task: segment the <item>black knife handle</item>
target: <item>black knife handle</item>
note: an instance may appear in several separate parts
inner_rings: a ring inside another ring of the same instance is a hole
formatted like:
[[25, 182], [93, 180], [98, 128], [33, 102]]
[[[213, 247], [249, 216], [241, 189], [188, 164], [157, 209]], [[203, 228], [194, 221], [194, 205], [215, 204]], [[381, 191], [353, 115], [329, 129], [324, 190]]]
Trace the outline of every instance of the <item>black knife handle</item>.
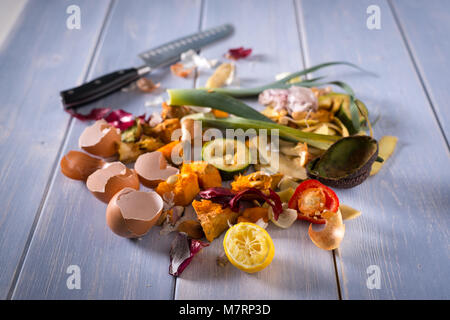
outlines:
[[137, 68], [130, 68], [116, 71], [99, 77], [77, 87], [62, 91], [60, 93], [65, 108], [75, 108], [94, 101], [120, 89], [141, 77], [142, 73], [141, 74]]

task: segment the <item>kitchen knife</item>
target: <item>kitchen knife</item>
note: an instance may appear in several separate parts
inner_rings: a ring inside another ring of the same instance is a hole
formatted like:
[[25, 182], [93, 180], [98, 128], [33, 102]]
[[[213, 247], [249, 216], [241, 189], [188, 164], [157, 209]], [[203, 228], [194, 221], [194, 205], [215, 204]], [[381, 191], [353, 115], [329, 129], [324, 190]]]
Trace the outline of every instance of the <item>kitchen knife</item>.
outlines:
[[137, 68], [131, 68], [119, 70], [102, 76], [92, 80], [80, 86], [76, 87], [60, 92], [63, 104], [65, 108], [75, 108], [94, 101], [120, 89], [156, 68], [165, 66], [174, 63], [180, 59], [180, 54], [191, 49], [197, 50], [204, 46], [227, 36], [233, 32], [233, 27], [227, 24], [181, 38], [165, 44], [140, 54], [139, 57], [144, 60], [145, 65]]

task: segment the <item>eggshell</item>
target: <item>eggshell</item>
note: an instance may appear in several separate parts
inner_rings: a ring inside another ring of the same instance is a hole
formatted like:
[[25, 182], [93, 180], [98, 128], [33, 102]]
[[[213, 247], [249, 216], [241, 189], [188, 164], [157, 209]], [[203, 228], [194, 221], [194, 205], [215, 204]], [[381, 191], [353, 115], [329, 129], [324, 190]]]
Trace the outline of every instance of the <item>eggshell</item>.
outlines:
[[102, 168], [96, 171], [89, 176], [86, 182], [87, 187], [93, 194], [96, 197], [107, 204], [115, 194], [122, 189], [129, 187], [136, 190], [139, 190], [139, 179], [135, 171], [128, 168], [121, 162], [113, 162], [107, 164]]
[[88, 152], [95, 155], [102, 157], [110, 157], [116, 154], [118, 145], [121, 141], [120, 130], [109, 124], [103, 119], [97, 121], [91, 126], [87, 127], [82, 133], [79, 139], [79, 147]]
[[134, 238], [142, 236], [148, 232], [155, 224], [161, 215], [163, 207], [163, 200], [156, 192], [152, 191], [147, 192], [137, 191], [131, 188], [124, 188], [116, 194], [114, 196], [109, 203], [106, 210], [106, 220], [107, 224], [114, 233], [120, 236], [128, 238]]
[[107, 163], [101, 159], [95, 158], [85, 153], [78, 151], [71, 150], [61, 159], [60, 164], [61, 170], [64, 175], [72, 179], [85, 181], [92, 173], [101, 168]]
[[166, 160], [162, 153], [158, 151], [154, 151], [140, 155], [137, 159], [135, 163], [134, 168], [139, 177], [142, 184], [150, 188], [156, 187], [160, 182], [165, 181], [168, 177], [178, 173], [180, 171], [178, 169], [169, 165]]

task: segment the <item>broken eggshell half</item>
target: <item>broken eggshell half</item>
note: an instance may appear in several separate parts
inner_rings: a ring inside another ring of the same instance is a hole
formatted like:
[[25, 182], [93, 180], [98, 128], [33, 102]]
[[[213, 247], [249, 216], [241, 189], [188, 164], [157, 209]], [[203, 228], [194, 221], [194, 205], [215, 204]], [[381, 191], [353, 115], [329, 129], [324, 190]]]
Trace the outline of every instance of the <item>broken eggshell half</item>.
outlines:
[[62, 158], [60, 162], [61, 172], [66, 176], [72, 179], [85, 181], [89, 176], [97, 170], [105, 166], [106, 162], [101, 159], [93, 157], [83, 152], [71, 150]]
[[106, 220], [107, 224], [114, 233], [120, 236], [128, 238], [135, 238], [140, 237], [147, 233], [155, 224], [160, 217], [163, 207], [163, 200], [156, 192], [152, 191], [145, 192], [136, 190], [132, 188], [124, 188], [113, 196], [106, 209]]
[[139, 179], [135, 171], [130, 169], [120, 162], [113, 162], [105, 165], [105, 166], [91, 174], [87, 179], [86, 183], [87, 187], [95, 197], [104, 202], [108, 203], [114, 195], [122, 189], [128, 187], [139, 191]]
[[134, 168], [139, 177], [142, 184], [147, 187], [152, 188], [156, 187], [160, 182], [164, 181], [171, 176], [179, 173], [178, 169], [169, 165], [168, 165], [167, 161], [161, 152], [157, 151], [141, 154], [137, 159], [135, 163]]
[[79, 139], [79, 147], [87, 152], [97, 156], [104, 157], [110, 157], [116, 154], [118, 145], [121, 141], [120, 130], [108, 123], [103, 119], [97, 121], [92, 125], [84, 129]]

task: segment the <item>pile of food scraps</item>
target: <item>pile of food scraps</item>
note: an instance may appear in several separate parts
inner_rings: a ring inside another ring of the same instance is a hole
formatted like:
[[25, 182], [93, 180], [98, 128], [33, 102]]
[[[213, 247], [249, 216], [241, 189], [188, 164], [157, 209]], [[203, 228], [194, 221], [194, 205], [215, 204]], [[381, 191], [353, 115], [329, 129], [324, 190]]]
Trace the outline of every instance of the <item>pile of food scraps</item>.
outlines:
[[[352, 89], [342, 81], [325, 81], [321, 78], [307, 80], [301, 78], [321, 68], [341, 64], [355, 66], [344, 62], [330, 62], [290, 74], [285, 74], [281, 79], [262, 87], [252, 88], [228, 88], [236, 66], [231, 63], [223, 63], [216, 68], [203, 89], [168, 89], [169, 101], [162, 103], [162, 112], [148, 117], [144, 115], [136, 117], [122, 110], [94, 110], [80, 120], [95, 119], [95, 123], [85, 128], [79, 139], [79, 147], [84, 151], [72, 150], [63, 157], [60, 164], [62, 173], [72, 179], [84, 181], [91, 193], [106, 204], [106, 223], [115, 234], [128, 238], [142, 238], [153, 226], [161, 226], [160, 234], [177, 233], [170, 251], [169, 273], [178, 277], [198, 252], [226, 232], [223, 241], [224, 256], [233, 266], [250, 273], [259, 271], [270, 265], [275, 253], [274, 243], [266, 229], [269, 224], [286, 229], [297, 223], [310, 223], [308, 234], [315, 246], [325, 250], [332, 250], [339, 247], [345, 235], [345, 221], [360, 216], [359, 211], [341, 203], [334, 189], [355, 187], [378, 172], [394, 150], [398, 138], [388, 136], [375, 141], [366, 105], [356, 98]], [[205, 133], [211, 128], [222, 133], [225, 129], [245, 130], [254, 133], [241, 139], [237, 136], [212, 138]], [[260, 113], [238, 99], [258, 96], [258, 102], [267, 108]], [[252, 50], [239, 48], [228, 53], [233, 60], [247, 57]], [[179, 63], [171, 68], [175, 75], [185, 77], [187, 68]], [[333, 92], [331, 86], [337, 86], [346, 92]], [[325, 225], [320, 231], [313, 228], [313, 224]], [[220, 265], [225, 265], [224, 259], [219, 259]], [[190, 52], [190, 59], [197, 59]], [[147, 190], [139, 190], [142, 184]]]

